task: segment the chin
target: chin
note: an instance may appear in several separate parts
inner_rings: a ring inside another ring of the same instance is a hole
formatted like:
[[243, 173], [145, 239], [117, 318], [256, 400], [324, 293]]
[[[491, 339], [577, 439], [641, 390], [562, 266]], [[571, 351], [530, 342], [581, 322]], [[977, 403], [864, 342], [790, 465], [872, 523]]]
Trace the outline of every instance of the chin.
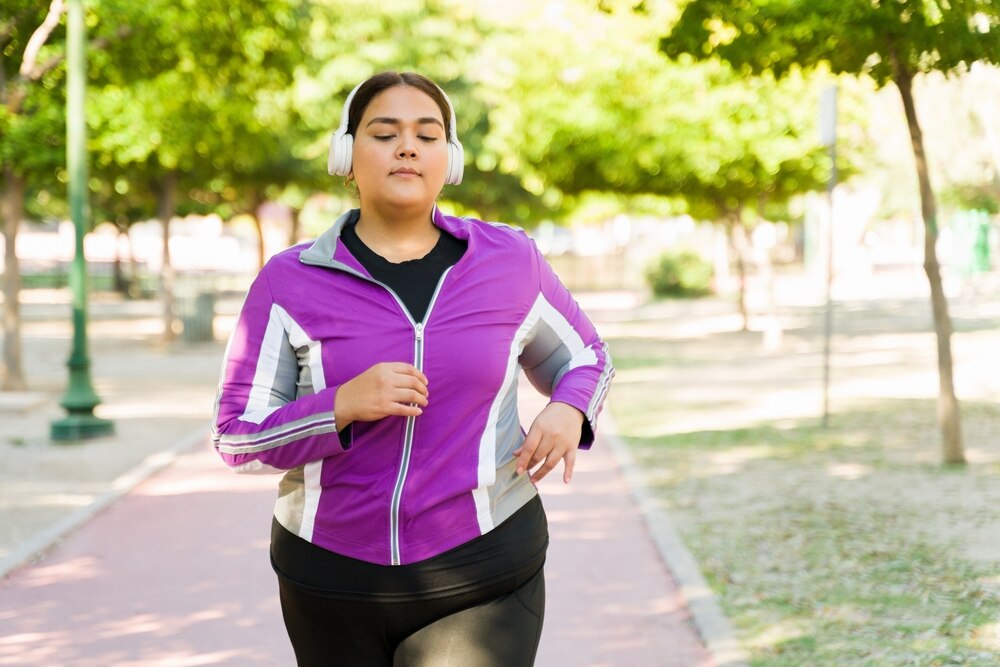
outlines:
[[412, 209], [424, 207], [432, 209], [435, 203], [435, 198], [429, 198], [425, 196], [416, 197], [398, 196], [386, 196], [381, 200], [387, 205], [394, 208], [407, 209]]

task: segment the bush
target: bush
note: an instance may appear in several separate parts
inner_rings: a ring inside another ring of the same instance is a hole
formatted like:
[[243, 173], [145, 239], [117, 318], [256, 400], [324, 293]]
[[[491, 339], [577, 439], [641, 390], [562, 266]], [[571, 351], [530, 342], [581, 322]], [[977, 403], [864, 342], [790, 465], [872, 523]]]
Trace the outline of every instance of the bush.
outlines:
[[712, 265], [696, 253], [689, 251], [679, 251], [664, 254], [646, 270], [646, 280], [657, 297], [693, 297], [711, 293], [711, 281], [713, 273]]

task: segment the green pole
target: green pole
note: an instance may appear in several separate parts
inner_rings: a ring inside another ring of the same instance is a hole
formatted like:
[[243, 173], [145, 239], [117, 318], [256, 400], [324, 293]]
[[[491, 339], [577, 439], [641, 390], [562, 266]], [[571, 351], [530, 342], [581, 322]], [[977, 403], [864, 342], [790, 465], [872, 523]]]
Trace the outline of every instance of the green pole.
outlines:
[[84, 12], [81, 0], [69, 0], [67, 11], [67, 162], [69, 180], [68, 186], [71, 214], [75, 229], [75, 252], [69, 278], [73, 299], [73, 339], [71, 355], [67, 364], [69, 371], [69, 383], [67, 391], [60, 404], [69, 413], [66, 417], [51, 424], [51, 438], [57, 441], [71, 441], [113, 434], [113, 422], [95, 417], [92, 410], [101, 402], [92, 385], [87, 347], [87, 276], [84, 249], [84, 240], [89, 216], [87, 191], [88, 183], [86, 145], [85, 100], [86, 66]]

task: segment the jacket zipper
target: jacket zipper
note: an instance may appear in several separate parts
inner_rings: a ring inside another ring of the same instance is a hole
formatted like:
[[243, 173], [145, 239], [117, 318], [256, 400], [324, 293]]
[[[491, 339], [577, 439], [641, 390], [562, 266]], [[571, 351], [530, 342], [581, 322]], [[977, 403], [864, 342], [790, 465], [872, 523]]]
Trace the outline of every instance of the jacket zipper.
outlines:
[[[399, 514], [403, 490], [409, 467], [412, 448], [416, 417], [407, 417], [404, 440], [399, 472], [394, 486], [390, 511], [390, 559], [391, 565], [400, 565], [402, 560], [399, 533]], [[443, 284], [451, 268], [450, 266], [441, 276], [426, 310], [423, 320], [419, 323], [415, 323], [400, 299], [391, 289], [385, 287], [398, 301], [414, 329], [414, 366], [423, 373], [424, 352], [425, 324], [431, 313]]]
[[[307, 264], [340, 270], [381, 286], [395, 299], [404, 315], [414, 329], [414, 366], [423, 372], [424, 329], [445, 280], [452, 267], [448, 267], [441, 276], [426, 310], [423, 320], [419, 323], [415, 322], [399, 296], [385, 284], [341, 264], [308, 258], [301, 261]], [[403, 447], [400, 464], [400, 468], [393, 490], [390, 512], [390, 565], [400, 565], [402, 560], [399, 536], [399, 513], [402, 497], [403, 488], [408, 471], [415, 427], [415, 417], [407, 417]]]

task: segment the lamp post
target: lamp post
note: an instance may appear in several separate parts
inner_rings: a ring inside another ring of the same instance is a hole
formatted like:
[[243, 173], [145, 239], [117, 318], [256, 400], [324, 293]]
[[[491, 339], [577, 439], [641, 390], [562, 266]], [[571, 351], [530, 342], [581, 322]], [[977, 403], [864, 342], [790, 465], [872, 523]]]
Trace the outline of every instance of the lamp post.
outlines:
[[101, 402], [92, 385], [87, 347], [87, 276], [84, 249], [84, 240], [89, 216], [86, 143], [85, 102], [86, 67], [84, 12], [81, 0], [69, 0], [67, 8], [67, 150], [68, 186], [71, 216], [75, 229], [75, 253], [69, 277], [73, 300], [73, 340], [71, 354], [67, 364], [69, 371], [69, 383], [66, 393], [60, 403], [68, 412], [67, 416], [51, 424], [51, 438], [57, 441], [77, 440], [113, 434], [113, 422], [95, 416], [92, 411]]

